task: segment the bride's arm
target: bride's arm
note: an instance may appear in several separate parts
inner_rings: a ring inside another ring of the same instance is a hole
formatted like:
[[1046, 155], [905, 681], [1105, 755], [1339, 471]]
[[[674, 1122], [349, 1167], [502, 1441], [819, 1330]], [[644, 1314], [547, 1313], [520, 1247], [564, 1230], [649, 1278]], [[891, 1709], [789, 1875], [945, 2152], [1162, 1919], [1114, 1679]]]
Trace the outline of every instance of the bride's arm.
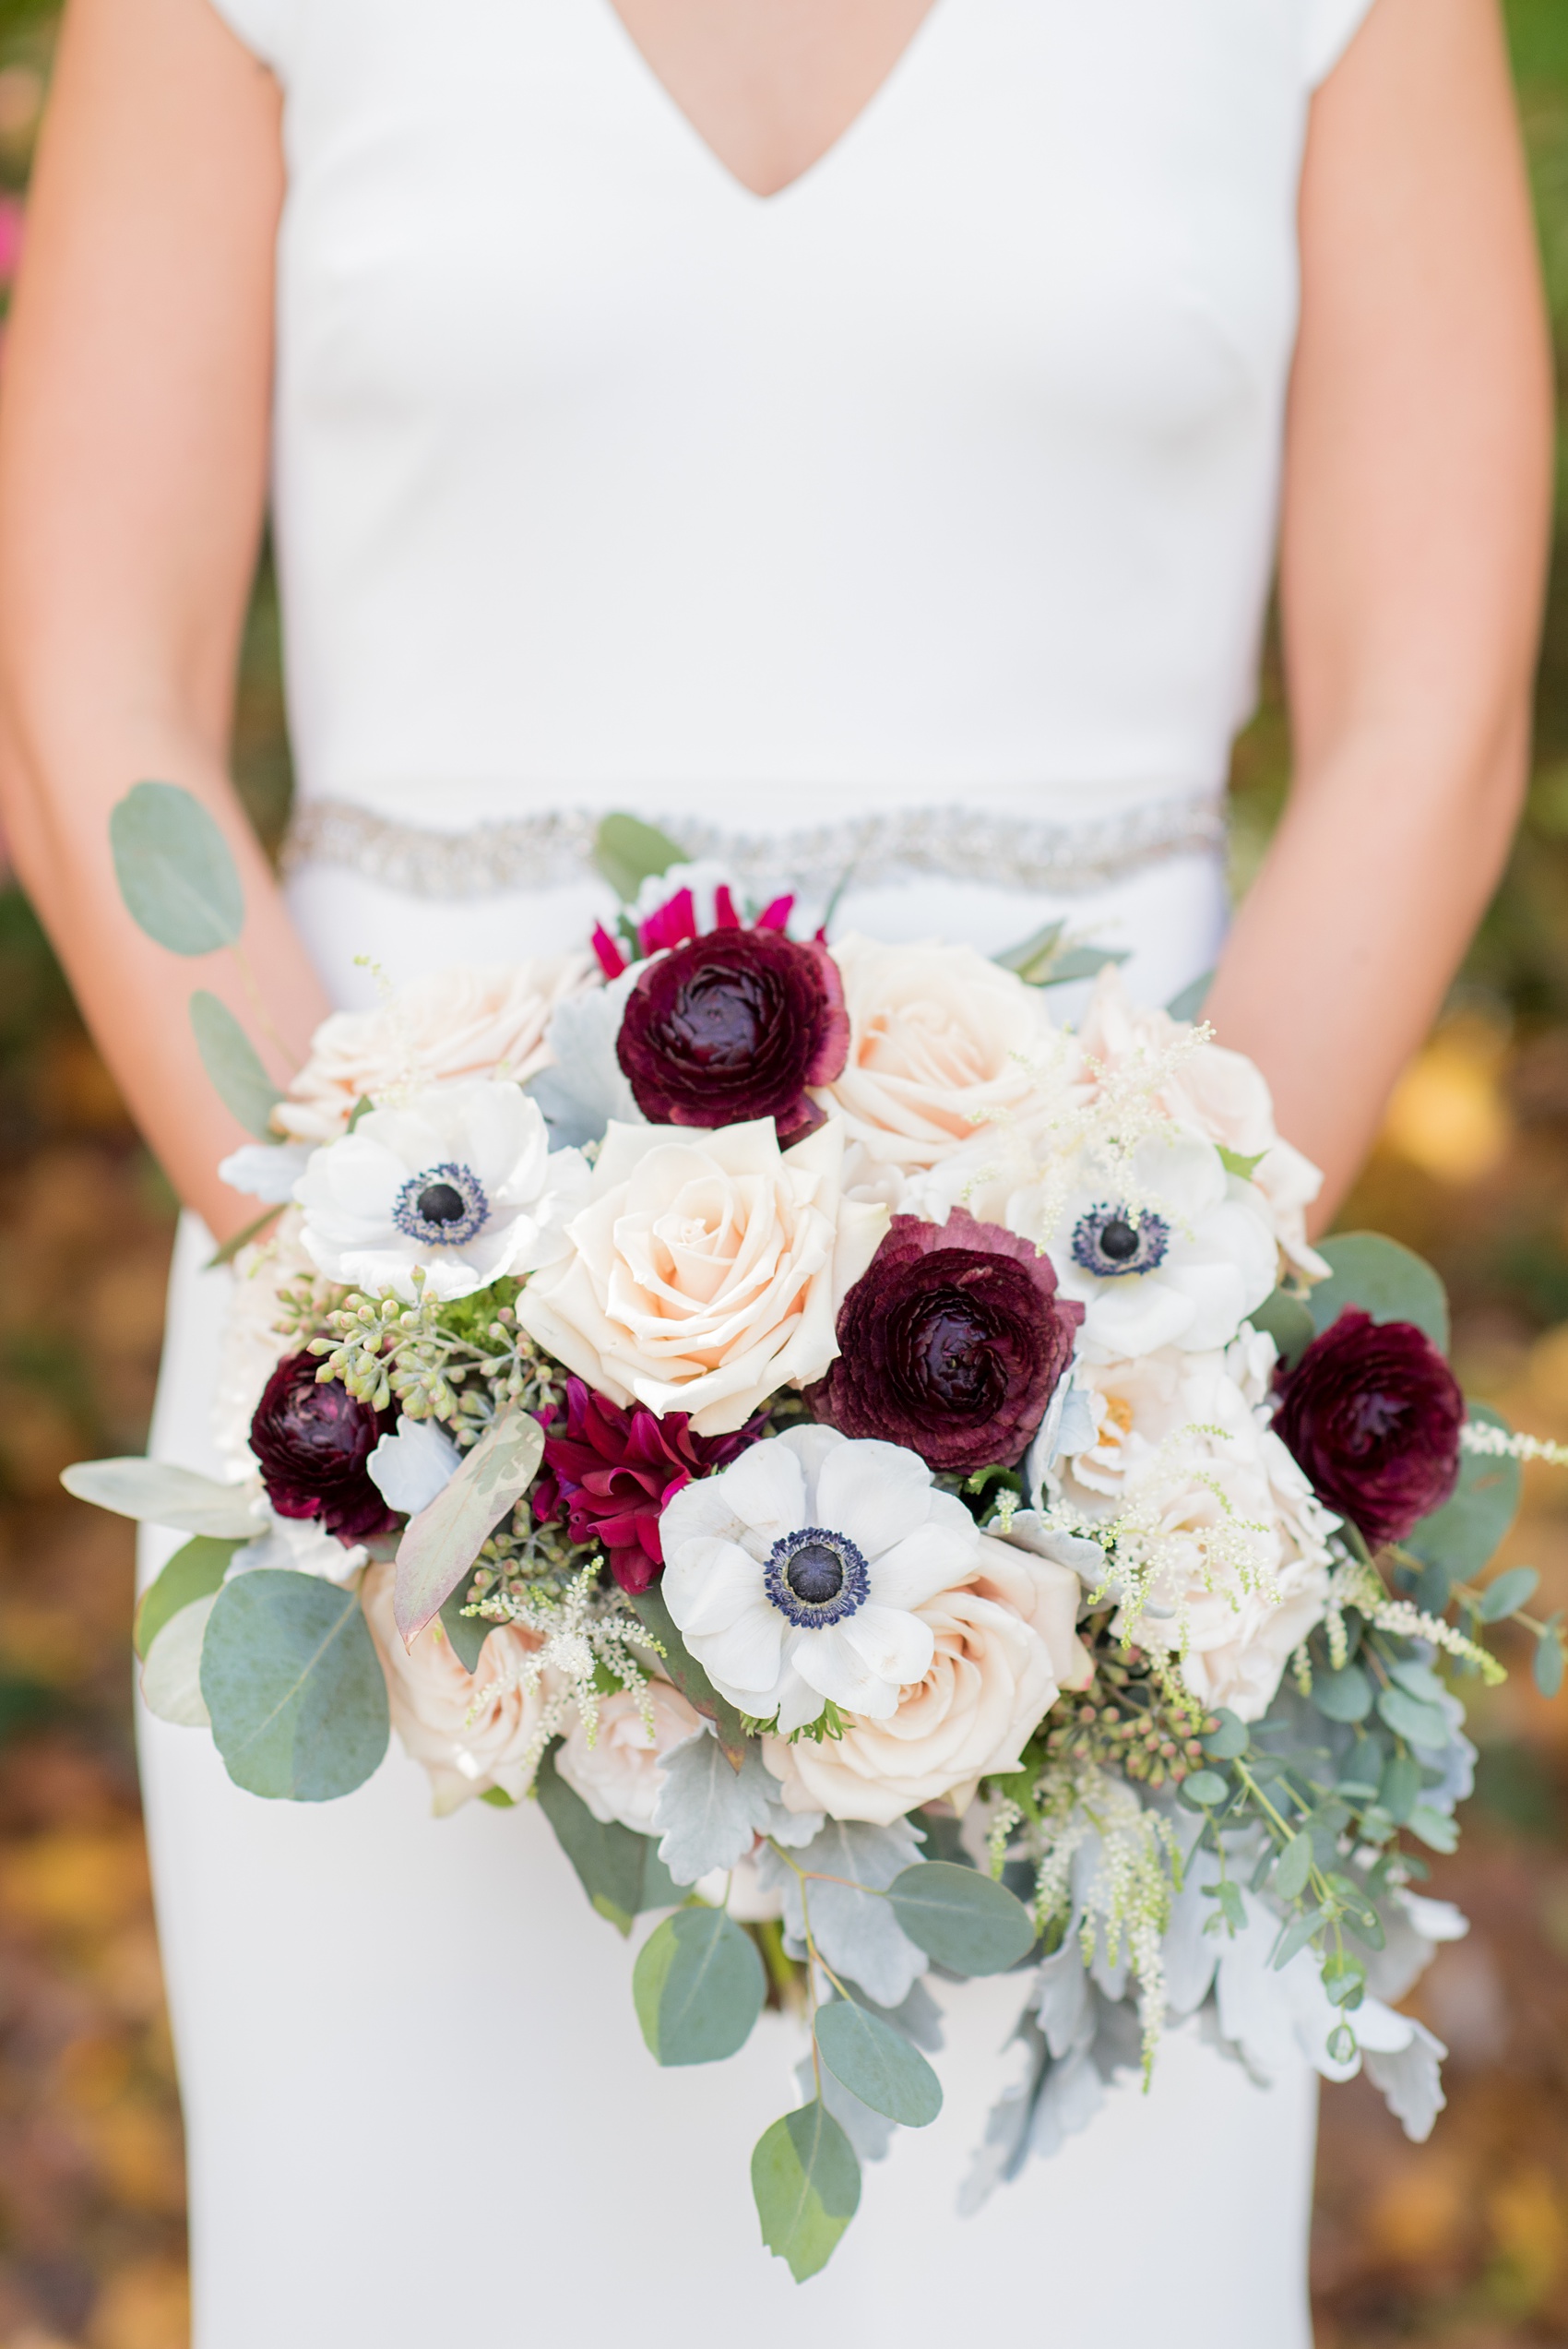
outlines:
[[[202, 0], [70, 0], [29, 211], [28, 247], [6, 345], [0, 411], [0, 799], [11, 853], [135, 1115], [182, 1195], [224, 1236], [255, 1211], [216, 1179], [216, 1161], [243, 1138], [200, 1070], [185, 1006], [196, 985], [220, 995], [257, 1031], [228, 956], [181, 960], [145, 939], [121, 907], [108, 855], [108, 811], [137, 779], [173, 781], [199, 795], [223, 826], [244, 873], [249, 914], [244, 947], [282, 1035], [298, 1053], [326, 1005], [226, 776], [234, 669], [265, 503], [270, 391], [273, 246], [282, 191], [279, 90]], [[287, 1068], [257, 1035], [276, 1076]]]
[[1301, 198], [1302, 313], [1289, 420], [1280, 591], [1296, 773], [1288, 808], [1260, 877], [1240, 914], [1206, 1009], [1223, 1040], [1254, 1055], [1272, 1080], [1281, 1129], [1325, 1168], [1324, 1215], [1355, 1175], [1397, 1073], [1426, 1031], [1501, 872], [1527, 774], [1531, 683], [1550, 521], [1552, 391], [1534, 241], [1501, 30], [1491, 0], [1381, 0], [1313, 103]]

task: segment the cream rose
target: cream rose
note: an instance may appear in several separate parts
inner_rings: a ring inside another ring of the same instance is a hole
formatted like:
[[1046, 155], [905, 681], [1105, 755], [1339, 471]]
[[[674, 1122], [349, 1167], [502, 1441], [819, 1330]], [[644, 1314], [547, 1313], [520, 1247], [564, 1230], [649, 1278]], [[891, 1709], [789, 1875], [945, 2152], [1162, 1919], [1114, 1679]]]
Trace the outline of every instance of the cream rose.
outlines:
[[532, 959], [510, 965], [450, 967], [415, 981], [367, 1013], [334, 1013], [317, 1029], [308, 1059], [272, 1114], [275, 1126], [291, 1138], [315, 1143], [330, 1142], [343, 1132], [358, 1102], [449, 1079], [504, 1074], [521, 1084], [552, 1061], [544, 1032], [557, 1006], [597, 982], [600, 973], [591, 955], [576, 953]]
[[1064, 1687], [1085, 1687], [1093, 1666], [1074, 1628], [1081, 1585], [1072, 1569], [981, 1536], [980, 1569], [968, 1583], [944, 1592], [917, 1610], [934, 1636], [932, 1661], [922, 1680], [904, 1688], [897, 1712], [884, 1721], [847, 1715], [842, 1737], [816, 1742], [771, 1736], [764, 1741], [764, 1760], [783, 1784], [785, 1805], [793, 1811], [825, 1810], [833, 1818], [888, 1824], [922, 1803], [945, 1796], [962, 1811], [972, 1799], [980, 1778], [1020, 1768], [1024, 1745]]
[[[1329, 1269], [1306, 1242], [1305, 1210], [1322, 1187], [1322, 1172], [1277, 1133], [1271, 1092], [1260, 1070], [1244, 1055], [1209, 1043], [1188, 1052], [1153, 1097], [1178, 1126], [1243, 1160], [1256, 1160], [1251, 1180], [1264, 1198], [1280, 1246], [1291, 1267], [1312, 1280], [1324, 1278]], [[1151, 1060], [1180, 1042], [1185, 1031], [1163, 1010], [1134, 1006], [1117, 967], [1108, 965], [1099, 974], [1078, 1036], [1085, 1060], [1109, 1075], [1141, 1058]]]
[[1267, 1711], [1289, 1656], [1323, 1615], [1329, 1568], [1328, 1537], [1336, 1524], [1279, 1439], [1268, 1430], [1262, 1398], [1274, 1349], [1256, 1334], [1224, 1352], [1183, 1353], [1172, 1347], [1131, 1360], [1102, 1364], [1080, 1360], [1075, 1376], [1092, 1399], [1094, 1439], [1056, 1463], [1055, 1478], [1069, 1503], [1092, 1522], [1136, 1508], [1154, 1569], [1148, 1610], [1128, 1626], [1142, 1645], [1181, 1655], [1183, 1677], [1198, 1697], [1253, 1721]]
[[618, 1823], [644, 1834], [652, 1833], [654, 1810], [664, 1782], [659, 1767], [660, 1759], [703, 1726], [699, 1715], [669, 1683], [656, 1678], [648, 1683], [647, 1699], [654, 1729], [651, 1738], [638, 1700], [630, 1690], [616, 1690], [600, 1700], [595, 1740], [591, 1746], [579, 1715], [554, 1757], [557, 1770], [600, 1821]]
[[386, 1673], [393, 1723], [407, 1753], [425, 1767], [432, 1783], [434, 1811], [444, 1815], [494, 1786], [520, 1801], [532, 1781], [554, 1691], [541, 1675], [530, 1688], [523, 1677], [522, 1663], [542, 1644], [537, 1636], [512, 1626], [497, 1626], [488, 1632], [474, 1675], [468, 1673], [436, 1620], [406, 1649], [393, 1616], [394, 1566], [389, 1562], [370, 1565], [360, 1588], [363, 1611]]
[[849, 1135], [873, 1164], [892, 1164], [910, 1174], [932, 1166], [974, 1139], [986, 1119], [1014, 1115], [1039, 1094], [1041, 1069], [1052, 1055], [1051, 1032], [1039, 996], [1018, 978], [965, 945], [883, 945], [851, 934], [831, 949], [842, 975], [851, 1033], [843, 1076], [814, 1095], [824, 1105], [837, 1106]]
[[888, 1224], [886, 1208], [841, 1198], [844, 1134], [836, 1120], [781, 1153], [772, 1119], [694, 1135], [689, 1129], [610, 1125], [595, 1168], [587, 1205], [566, 1227], [567, 1256], [534, 1275], [517, 1301], [518, 1318], [533, 1340], [623, 1407], [637, 1401], [660, 1416], [671, 1409], [688, 1412], [697, 1434], [737, 1430], [778, 1388], [817, 1379], [837, 1353], [836, 1316], [846, 1292], [865, 1270]]

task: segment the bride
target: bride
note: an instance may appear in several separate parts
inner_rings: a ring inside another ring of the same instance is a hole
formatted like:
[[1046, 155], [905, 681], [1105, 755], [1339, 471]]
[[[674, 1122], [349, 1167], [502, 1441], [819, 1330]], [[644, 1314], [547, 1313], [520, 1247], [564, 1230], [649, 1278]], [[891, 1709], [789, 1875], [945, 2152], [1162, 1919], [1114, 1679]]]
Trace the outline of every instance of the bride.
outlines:
[[[1499, 873], [1526, 767], [1529, 681], [1546, 538], [1551, 399], [1526, 197], [1493, 0], [69, 0], [7, 352], [0, 451], [0, 770], [12, 849], [117, 1075], [189, 1209], [177, 1248], [155, 1449], [204, 1468], [226, 1275], [201, 1264], [254, 1210], [213, 1173], [237, 1137], [199, 1071], [184, 1006], [191, 977], [132, 930], [110, 876], [107, 810], [141, 776], [181, 781], [214, 808], [246, 874], [249, 958], [294, 1055], [327, 1006], [454, 960], [505, 961], [576, 946], [609, 900], [588, 857], [595, 816], [620, 807], [657, 820], [687, 849], [824, 896], [848, 865], [841, 928], [1006, 947], [1054, 915], [1130, 954], [1134, 991], [1159, 1001], [1219, 964], [1207, 1015], [1270, 1075], [1282, 1129], [1325, 1168], [1324, 1213], [1346, 1186]], [[796, 2057], [781, 2020], [726, 2067], [659, 2074], [636, 2038], [624, 1946], [588, 1908], [533, 1806], [429, 1819], [422, 1773], [400, 1756], [339, 1805], [267, 1805], [232, 1786], [207, 1741], [143, 1721], [142, 1763], [190, 2145], [196, 2349], [425, 2349], [459, 2341], [679, 2343], [725, 2329], [776, 2349], [802, 2327], [921, 2349], [962, 2336], [1301, 2349], [1314, 2096], [1304, 2072], [1260, 2087], [1194, 2035], [1171, 2038], [1146, 2103], [1129, 2091], [968, 2222], [952, 2215], [960, 2168], [1008, 2068], [1006, 1985], [974, 1985], [948, 2018], [946, 2127], [896, 2147], [833, 2267], [802, 2295], [757, 2246], [745, 2162]], [[224, 773], [236, 648], [268, 495], [283, 590], [299, 804], [280, 889], [247, 832]], [[1280, 513], [1279, 571], [1297, 781], [1269, 861], [1224, 946], [1220, 801], [1231, 736], [1249, 710]]]

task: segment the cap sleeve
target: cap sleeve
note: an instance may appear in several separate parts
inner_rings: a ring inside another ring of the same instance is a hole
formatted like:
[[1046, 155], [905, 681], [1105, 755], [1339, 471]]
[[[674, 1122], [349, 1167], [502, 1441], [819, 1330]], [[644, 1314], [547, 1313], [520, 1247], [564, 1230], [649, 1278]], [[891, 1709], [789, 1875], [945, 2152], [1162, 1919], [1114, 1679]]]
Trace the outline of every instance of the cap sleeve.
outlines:
[[217, 13], [262, 62], [276, 70], [281, 69], [285, 22], [291, 12], [291, 0], [211, 0]]
[[1338, 62], [1371, 9], [1374, 0], [1307, 0], [1305, 34], [1307, 80], [1313, 88], [1321, 83]]

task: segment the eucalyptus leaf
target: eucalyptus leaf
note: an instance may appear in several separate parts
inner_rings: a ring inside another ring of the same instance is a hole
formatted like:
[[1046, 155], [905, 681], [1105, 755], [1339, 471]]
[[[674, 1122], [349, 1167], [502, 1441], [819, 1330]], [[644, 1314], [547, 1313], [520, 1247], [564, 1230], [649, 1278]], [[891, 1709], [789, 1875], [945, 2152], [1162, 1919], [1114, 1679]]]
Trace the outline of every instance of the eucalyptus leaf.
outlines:
[[1218, 1771], [1200, 1771], [1188, 1777], [1179, 1789], [1180, 1799], [1186, 1806], [1202, 1810], [1212, 1809], [1224, 1802], [1231, 1790], [1228, 1782]]
[[875, 2015], [852, 2001], [837, 1999], [817, 2010], [815, 2036], [821, 2058], [837, 2079], [866, 2105], [904, 2126], [923, 2127], [935, 2120], [943, 2104], [942, 2089], [935, 2071], [906, 2038]]
[[1304, 1891], [1311, 1875], [1313, 1859], [1313, 1844], [1311, 1833], [1298, 1831], [1282, 1851], [1274, 1871], [1274, 1890], [1285, 1901], [1294, 1901]]
[[1378, 1794], [1379, 1806], [1397, 1826], [1408, 1821], [1420, 1797], [1422, 1785], [1421, 1767], [1414, 1755], [1392, 1755], [1384, 1770]]
[[929, 1956], [956, 1973], [972, 1976], [1002, 1973], [1028, 1954], [1037, 1939], [1033, 1918], [1015, 1895], [977, 1870], [941, 1862], [921, 1862], [899, 1875], [887, 1894], [899, 1926]]
[[1283, 1969], [1303, 1948], [1307, 1947], [1327, 1918], [1327, 1911], [1322, 1907], [1317, 1907], [1287, 1925], [1276, 1946], [1272, 1961], [1275, 1970]]
[[847, 2137], [818, 2099], [777, 2121], [759, 2140], [751, 2158], [753, 2189], [766, 2247], [786, 2261], [798, 2283], [824, 2268], [859, 2207], [861, 2186], [859, 2164]]
[[1201, 974], [1170, 998], [1164, 1008], [1170, 1019], [1185, 1023], [1197, 1023], [1217, 974], [1213, 968]]
[[662, 1651], [661, 1672], [697, 1711], [714, 1723], [719, 1745], [738, 1767], [747, 1750], [748, 1737], [739, 1711], [717, 1692], [703, 1668], [688, 1651], [657, 1583], [643, 1592], [628, 1595], [628, 1602]]
[[625, 1937], [636, 1916], [645, 1906], [664, 1905], [665, 1871], [658, 1869], [658, 1884], [649, 1885], [649, 1863], [657, 1859], [653, 1842], [617, 1821], [600, 1821], [557, 1771], [552, 1747], [540, 1760], [533, 1789], [561, 1848], [575, 1870], [594, 1909]]
[[231, 1777], [248, 1791], [266, 1797], [321, 1802], [349, 1794], [372, 1775], [385, 1755], [390, 1731], [386, 1681], [355, 1592], [306, 1574], [260, 1568], [233, 1577], [218, 1592], [207, 1628], [201, 1665], [201, 1690], [210, 1714], [214, 1738]]
[[1341, 1669], [1314, 1675], [1311, 1698], [1317, 1710], [1330, 1720], [1348, 1723], [1364, 1719], [1373, 1709], [1373, 1690], [1370, 1678], [1359, 1664], [1349, 1663]]
[[173, 1616], [196, 1601], [214, 1594], [220, 1586], [239, 1543], [235, 1538], [221, 1539], [197, 1535], [177, 1551], [142, 1594], [136, 1610], [132, 1639], [137, 1655], [145, 1659], [155, 1639]]
[[1253, 1326], [1273, 1338], [1280, 1361], [1289, 1367], [1302, 1354], [1316, 1334], [1313, 1316], [1305, 1301], [1282, 1287], [1275, 1290], [1266, 1301], [1248, 1317]]
[[1246, 1752], [1250, 1742], [1250, 1733], [1247, 1727], [1233, 1711], [1220, 1707], [1216, 1713], [1219, 1727], [1201, 1741], [1205, 1753], [1216, 1759], [1227, 1760], [1238, 1759]]
[[996, 964], [1032, 983], [1050, 969], [1058, 953], [1066, 924], [1064, 918], [1057, 918], [1048, 923], [1016, 946], [1001, 951], [992, 958]]
[[255, 1494], [252, 1488], [225, 1484], [176, 1466], [135, 1456], [76, 1463], [62, 1472], [60, 1482], [74, 1496], [128, 1518], [178, 1531], [244, 1541], [255, 1539], [263, 1528], [255, 1511]]
[[171, 951], [189, 958], [207, 954], [236, 944], [244, 927], [244, 895], [238, 871], [219, 825], [204, 805], [184, 788], [160, 782], [142, 781], [113, 807], [110, 818], [111, 847], [117, 882], [128, 912], [145, 934]]
[[1412, 1656], [1388, 1658], [1386, 1667], [1390, 1677], [1408, 1693], [1421, 1702], [1442, 1709], [1446, 1691], [1441, 1679], [1431, 1668]]
[[1450, 1727], [1446, 1715], [1435, 1705], [1421, 1701], [1396, 1685], [1382, 1688], [1377, 1697], [1377, 1711], [1384, 1722], [1398, 1736], [1423, 1749], [1440, 1749], [1449, 1742]]
[[272, 1107], [281, 1096], [281, 1090], [269, 1077], [241, 1023], [221, 999], [203, 989], [192, 994], [189, 1008], [192, 1027], [205, 1070], [222, 1102], [246, 1131], [263, 1141], [272, 1139], [269, 1119]]
[[1446, 1567], [1440, 1565], [1426, 1565], [1416, 1578], [1409, 1594], [1413, 1604], [1421, 1611], [1436, 1616], [1445, 1614], [1452, 1596], [1453, 1575]]
[[1093, 979], [1107, 966], [1123, 964], [1130, 959], [1131, 949], [1116, 949], [1090, 945], [1085, 945], [1062, 950], [1053, 957], [1043, 975], [1037, 978], [1030, 976], [1030, 983], [1041, 987], [1052, 987]]
[[1482, 1621], [1491, 1624], [1503, 1619], [1529, 1603], [1539, 1586], [1539, 1573], [1532, 1568], [1522, 1566], [1504, 1570], [1482, 1592], [1479, 1612]]
[[623, 813], [604, 817], [597, 830], [593, 857], [599, 870], [624, 902], [635, 900], [645, 880], [663, 875], [671, 866], [685, 861], [683, 851], [659, 829]]
[[1321, 1244], [1320, 1252], [1332, 1268], [1330, 1277], [1309, 1292], [1309, 1308], [1317, 1332], [1324, 1331], [1348, 1306], [1366, 1311], [1375, 1322], [1406, 1321], [1420, 1329], [1444, 1355], [1449, 1344], [1449, 1311], [1443, 1285], [1435, 1271], [1411, 1250], [1378, 1233], [1351, 1233], [1333, 1236]]
[[681, 1907], [657, 1927], [637, 1955], [633, 1980], [634, 2001], [646, 2045], [661, 2067], [685, 2066], [724, 2060], [743, 2046], [762, 2009], [766, 1991], [765, 1970], [754, 1941], [722, 1911], [703, 1906]]
[[1449, 1816], [1424, 1804], [1418, 1804], [1412, 1810], [1407, 1825], [1430, 1848], [1445, 1854], [1452, 1854], [1458, 1846], [1458, 1830], [1455, 1821]]
[[[1466, 1452], [1461, 1455], [1459, 1482], [1450, 1500], [1418, 1522], [1400, 1545], [1427, 1566], [1443, 1566], [1453, 1578], [1470, 1579], [1487, 1567], [1514, 1523], [1520, 1504], [1522, 1464], [1512, 1458]], [[1507, 1430], [1507, 1422], [1488, 1407], [1473, 1403], [1468, 1413], [1472, 1421]]]
[[148, 1709], [158, 1717], [179, 1726], [204, 1727], [209, 1723], [209, 1713], [201, 1691], [201, 1661], [208, 1625], [216, 1599], [216, 1592], [194, 1600], [164, 1622], [150, 1640], [141, 1674], [141, 1692]]
[[465, 1615], [463, 1609], [468, 1603], [466, 1583], [461, 1580], [442, 1604], [439, 1613], [441, 1627], [459, 1662], [470, 1675], [477, 1672], [480, 1656], [485, 1641], [494, 1626], [481, 1616]]
[[1535, 1682], [1541, 1695], [1549, 1699], [1556, 1697], [1562, 1688], [1564, 1676], [1564, 1651], [1560, 1634], [1554, 1628], [1538, 1639], [1533, 1665]]
[[469, 1452], [441, 1492], [406, 1525], [397, 1554], [394, 1602], [394, 1620], [408, 1643], [439, 1613], [443, 1604], [471, 1568], [493, 1528], [511, 1512], [532, 1481], [542, 1455], [543, 1429], [532, 1414], [515, 1405], [505, 1409]]

